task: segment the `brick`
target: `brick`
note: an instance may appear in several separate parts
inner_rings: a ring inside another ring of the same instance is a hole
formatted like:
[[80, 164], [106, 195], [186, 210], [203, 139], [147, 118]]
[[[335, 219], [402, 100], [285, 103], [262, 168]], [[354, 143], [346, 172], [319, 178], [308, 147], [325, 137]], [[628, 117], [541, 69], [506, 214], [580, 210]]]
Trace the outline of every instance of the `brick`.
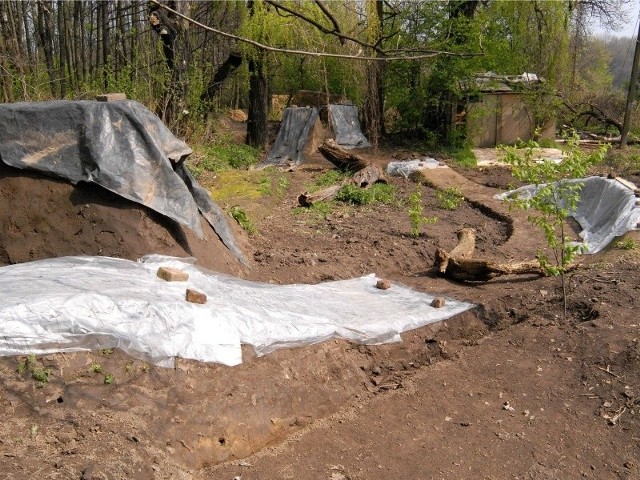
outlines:
[[435, 297], [431, 303], [431, 306], [435, 308], [440, 308], [444, 307], [446, 302], [444, 297]]
[[188, 273], [178, 269], [167, 267], [159, 267], [157, 271], [157, 276], [161, 278], [166, 281], [186, 281], [189, 277]]
[[203, 304], [207, 302], [207, 295], [194, 289], [188, 288], [186, 291], [186, 301], [192, 303]]
[[96, 100], [100, 102], [109, 102], [116, 101], [127, 100], [127, 97], [125, 93], [111, 93], [107, 94], [102, 94], [96, 95]]
[[383, 279], [379, 279], [376, 284], [377, 289], [381, 289], [385, 290], [390, 288], [391, 287], [391, 283], [389, 280]]

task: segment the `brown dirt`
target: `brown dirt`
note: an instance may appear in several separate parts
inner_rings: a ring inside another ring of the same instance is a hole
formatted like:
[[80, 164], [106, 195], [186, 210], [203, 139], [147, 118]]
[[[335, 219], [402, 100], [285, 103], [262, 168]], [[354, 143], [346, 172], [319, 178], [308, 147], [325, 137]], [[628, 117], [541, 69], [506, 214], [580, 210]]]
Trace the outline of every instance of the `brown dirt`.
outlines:
[[[461, 170], [433, 176], [429, 187], [393, 177], [401, 199], [420, 189], [426, 215], [440, 218], [417, 238], [411, 236], [406, 204], [338, 208], [326, 217], [295, 213], [296, 198], [318, 174], [331, 167], [319, 157], [288, 174], [287, 195], [244, 206], [249, 213], [268, 211], [255, 218], [259, 233], [249, 238], [238, 233], [253, 268], [243, 271], [210, 230], [202, 241], [158, 215], [91, 185], [72, 185], [4, 167], [0, 169], [0, 265], [62, 255], [108, 255], [133, 259], [148, 253], [195, 256], [204, 267], [272, 283], [312, 283], [373, 273], [417, 289], [477, 303], [477, 308], [449, 320], [403, 334], [403, 343], [379, 346], [360, 346], [337, 340], [257, 358], [248, 347], [243, 351], [244, 363], [235, 368], [178, 360], [174, 369], [155, 368], [116, 351], [48, 355], [36, 361], [52, 371], [50, 382], [42, 387], [16, 368], [25, 358], [0, 358], [0, 478], [187, 479], [313, 479], [534, 478], [640, 478], [640, 345], [638, 250], [611, 249], [582, 259], [583, 266], [568, 277], [569, 316], [563, 320], [558, 278], [504, 277], [486, 283], [460, 284], [438, 277], [431, 269], [435, 249], [453, 249], [458, 228], [471, 227], [477, 230], [477, 257], [504, 262], [532, 259], [541, 238], [519, 214], [505, 210], [490, 197], [513, 182], [505, 169]], [[461, 189], [468, 201], [452, 212], [437, 208], [435, 188], [453, 184]], [[380, 151], [367, 156], [382, 165], [398, 152]], [[113, 384], [104, 385], [104, 373], [113, 374]], [[640, 242], [637, 231], [627, 236]]]

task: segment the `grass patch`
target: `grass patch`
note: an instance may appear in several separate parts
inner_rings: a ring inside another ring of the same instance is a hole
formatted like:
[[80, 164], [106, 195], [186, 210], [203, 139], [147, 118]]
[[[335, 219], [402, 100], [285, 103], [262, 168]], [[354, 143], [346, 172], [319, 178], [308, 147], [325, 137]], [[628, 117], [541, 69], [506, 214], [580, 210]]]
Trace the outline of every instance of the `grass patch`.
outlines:
[[243, 144], [223, 143], [216, 144], [202, 145], [194, 148], [194, 153], [189, 161], [187, 161], [187, 166], [196, 179], [200, 177], [204, 172], [213, 172], [218, 173], [225, 170], [232, 169], [246, 169], [258, 162], [259, 149]]
[[356, 205], [366, 205], [374, 203], [392, 204], [396, 202], [396, 188], [392, 185], [381, 183], [376, 183], [367, 189], [365, 189], [349, 184], [343, 186], [338, 192], [336, 196], [336, 200], [345, 203]]
[[472, 168], [477, 166], [477, 159], [470, 146], [463, 146], [458, 148], [452, 149], [447, 149], [447, 152], [459, 166], [468, 168]]
[[637, 174], [640, 170], [640, 147], [636, 146], [630, 146], [624, 149], [610, 149], [607, 154], [601, 166], [607, 167], [618, 175]]
[[16, 370], [19, 374], [30, 373], [31, 378], [37, 382], [38, 382], [38, 388], [42, 388], [45, 384], [49, 382], [49, 378], [51, 374], [51, 370], [45, 367], [37, 361], [36, 357], [32, 354], [19, 362]]
[[448, 188], [441, 190], [436, 191], [437, 206], [442, 209], [449, 210], [454, 210], [460, 206], [464, 201], [464, 197], [461, 192], [457, 187], [448, 187]]
[[294, 215], [310, 214], [318, 219], [326, 219], [334, 210], [335, 205], [331, 202], [317, 202], [308, 207], [298, 207], [293, 210]]
[[284, 172], [278, 169], [270, 167], [265, 169], [248, 171], [244, 170], [225, 170], [218, 173], [215, 181], [210, 184], [206, 185], [212, 198], [218, 203], [235, 202], [239, 200], [257, 200], [261, 198], [276, 195], [280, 197], [284, 196], [289, 186], [289, 180]]
[[229, 214], [248, 234], [252, 235], [257, 233], [257, 229], [244, 210], [237, 205], [234, 205], [227, 210]]
[[346, 173], [335, 169], [334, 170], [330, 170], [319, 175], [315, 178], [312, 184], [306, 187], [307, 192], [314, 192], [331, 186], [337, 184], [341, 182], [350, 175]]
[[636, 242], [632, 239], [623, 239], [625, 240], [620, 240], [615, 243], [615, 247], [619, 249], [626, 250], [634, 250], [638, 248], [638, 243]]

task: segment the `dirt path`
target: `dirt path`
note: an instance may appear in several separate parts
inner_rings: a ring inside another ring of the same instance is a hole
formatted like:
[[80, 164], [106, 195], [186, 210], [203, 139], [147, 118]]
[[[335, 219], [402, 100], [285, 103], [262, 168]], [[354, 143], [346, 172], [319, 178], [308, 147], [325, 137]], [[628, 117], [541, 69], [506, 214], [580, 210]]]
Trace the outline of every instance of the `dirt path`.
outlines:
[[[590, 325], [573, 330], [551, 325], [543, 326], [519, 325], [463, 349], [453, 358], [419, 370], [404, 381], [401, 389], [375, 396], [364, 402], [355, 401], [332, 417], [316, 423], [284, 443], [244, 460], [207, 469], [195, 478], [240, 478], [247, 480], [270, 478], [292, 479], [296, 478], [337, 479], [444, 478], [521, 478], [544, 479], [573, 478], [640, 478], [640, 440], [635, 422], [624, 413], [615, 425], [603, 418], [603, 405], [608, 402], [615, 410], [626, 403], [618, 394], [624, 391], [625, 379], [602, 372], [592, 361], [593, 350], [598, 351], [602, 325]], [[625, 333], [637, 332], [637, 325], [619, 324], [615, 327]], [[601, 397], [603, 384], [612, 384], [613, 392]]]
[[[438, 276], [431, 269], [436, 248], [453, 249], [458, 228], [469, 227], [477, 231], [477, 256], [499, 261], [529, 260], [539, 246], [532, 234], [511, 236], [511, 215], [491, 197], [510, 182], [502, 169], [452, 172], [431, 182], [437, 186], [458, 185], [469, 200], [452, 211], [438, 208], [435, 188], [398, 178], [390, 179], [399, 200], [395, 203], [337, 207], [322, 215], [296, 210], [296, 198], [316, 176], [331, 167], [319, 160], [287, 173], [287, 189], [282, 195], [254, 201], [258, 234], [241, 239], [253, 268], [237, 272], [249, 279], [282, 284], [323, 282], [374, 273], [420, 290], [472, 302], [478, 307], [445, 322], [405, 333], [401, 344], [362, 346], [334, 340], [257, 357], [246, 347], [242, 365], [232, 368], [179, 360], [175, 369], [156, 368], [116, 350], [49, 355], [29, 363], [25, 357], [0, 358], [0, 478], [168, 479], [299, 478], [338, 480], [388, 478], [640, 478], [640, 423], [639, 274], [639, 251], [613, 248], [584, 259], [584, 266], [569, 277], [569, 318], [563, 319], [558, 279], [532, 276], [501, 278], [487, 283], [459, 284]], [[61, 254], [106, 254], [133, 259], [151, 249], [182, 256], [196, 254], [204, 265], [234, 274], [238, 267], [214, 238], [202, 243], [144, 210], [84, 188], [79, 194], [66, 185], [29, 174], [1, 170], [0, 183], [4, 206], [0, 216], [12, 240], [0, 249], [0, 262], [23, 261]], [[405, 200], [416, 191], [420, 192], [425, 214], [439, 219], [413, 238]], [[50, 382], [40, 385], [31, 377], [35, 367], [51, 370]], [[43, 242], [42, 232], [50, 232], [56, 242]], [[638, 231], [626, 237], [640, 243]], [[104, 383], [105, 373], [113, 374], [113, 382]]]

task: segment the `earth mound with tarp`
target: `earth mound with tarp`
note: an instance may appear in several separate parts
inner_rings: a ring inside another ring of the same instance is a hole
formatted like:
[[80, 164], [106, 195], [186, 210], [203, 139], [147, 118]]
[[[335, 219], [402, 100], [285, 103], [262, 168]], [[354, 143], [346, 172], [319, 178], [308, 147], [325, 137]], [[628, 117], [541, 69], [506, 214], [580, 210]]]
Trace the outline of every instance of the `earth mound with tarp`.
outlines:
[[0, 225], [4, 237], [0, 243], [0, 264], [11, 264], [67, 255], [104, 255], [134, 260], [149, 253], [196, 257], [203, 266], [223, 272], [241, 274], [244, 257], [236, 240], [236, 233], [221, 211], [185, 168], [184, 161], [191, 151], [187, 145], [172, 135], [160, 119], [137, 102], [58, 101], [54, 102], [0, 104], [0, 122], [4, 127], [0, 134]]

